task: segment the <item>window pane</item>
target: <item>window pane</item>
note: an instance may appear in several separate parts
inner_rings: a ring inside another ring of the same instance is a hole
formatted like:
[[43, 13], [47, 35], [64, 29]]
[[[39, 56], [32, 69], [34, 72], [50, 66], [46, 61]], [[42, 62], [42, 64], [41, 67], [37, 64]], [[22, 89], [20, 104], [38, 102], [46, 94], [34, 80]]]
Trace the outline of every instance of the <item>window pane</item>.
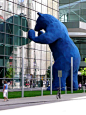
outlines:
[[12, 54], [13, 48], [12, 46], [6, 45], [5, 46], [5, 55], [9, 55], [10, 56]]

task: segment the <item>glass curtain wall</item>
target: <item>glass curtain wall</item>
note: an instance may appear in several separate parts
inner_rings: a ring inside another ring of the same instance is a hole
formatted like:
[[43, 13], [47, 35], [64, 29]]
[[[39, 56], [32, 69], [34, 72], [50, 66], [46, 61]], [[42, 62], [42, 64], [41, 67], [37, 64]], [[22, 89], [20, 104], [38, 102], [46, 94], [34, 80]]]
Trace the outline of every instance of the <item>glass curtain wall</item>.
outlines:
[[[73, 40], [76, 45], [79, 49], [81, 57], [81, 61], [85, 61], [86, 55], [86, 38], [85, 37], [77, 38], [78, 37], [73, 37]], [[83, 62], [83, 65], [80, 67], [84, 67], [85, 66]]]
[[86, 22], [86, 15], [85, 17], [86, 13], [86, 0], [64, 0], [66, 1], [62, 0], [59, 0], [59, 18], [61, 22], [72, 22], [79, 21]]
[[[2, 89], [3, 85], [3, 81], [6, 80], [8, 84], [10, 89], [17, 88], [21, 88], [22, 84], [22, 54], [24, 54], [24, 86], [25, 88], [36, 87], [40, 87], [43, 82], [45, 88], [46, 86], [46, 82], [47, 78], [50, 79], [50, 76], [48, 76], [47, 71], [51, 69], [49, 69], [50, 63], [50, 50], [48, 46], [49, 45], [45, 45], [34, 43], [34, 42], [29, 40], [28, 37], [28, 33], [29, 29], [34, 29], [34, 25], [35, 27], [37, 16], [38, 18], [37, 12], [45, 13], [50, 14], [58, 18], [58, 14], [59, 10], [58, 11], [59, 1], [57, 0], [8, 0], [0, 0], [0, 89]], [[24, 48], [24, 52], [22, 52], [22, 47]], [[42, 81], [41, 83], [40, 81], [42, 80]]]
[[[59, 0], [59, 20], [62, 22], [75, 22], [73, 23], [80, 21], [85, 22], [86, 24], [86, 0], [64, 0], [66, 1], [62, 0]], [[86, 37], [72, 37], [72, 38], [74, 42], [77, 46], [80, 52], [81, 57], [81, 61], [85, 61], [84, 60], [86, 57]]]

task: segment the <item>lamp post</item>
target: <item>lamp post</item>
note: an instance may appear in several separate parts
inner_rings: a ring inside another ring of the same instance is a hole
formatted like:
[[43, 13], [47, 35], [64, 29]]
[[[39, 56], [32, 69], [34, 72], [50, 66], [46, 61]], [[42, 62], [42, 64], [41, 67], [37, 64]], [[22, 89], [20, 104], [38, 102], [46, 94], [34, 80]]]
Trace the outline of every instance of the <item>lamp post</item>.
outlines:
[[34, 63], [34, 84], [36, 84], [36, 63]]
[[24, 46], [22, 46], [22, 97], [24, 97]]
[[37, 66], [36, 59], [35, 50], [34, 53], [34, 80], [35, 78], [34, 82], [36, 85], [36, 74], [37, 68], [39, 70]]

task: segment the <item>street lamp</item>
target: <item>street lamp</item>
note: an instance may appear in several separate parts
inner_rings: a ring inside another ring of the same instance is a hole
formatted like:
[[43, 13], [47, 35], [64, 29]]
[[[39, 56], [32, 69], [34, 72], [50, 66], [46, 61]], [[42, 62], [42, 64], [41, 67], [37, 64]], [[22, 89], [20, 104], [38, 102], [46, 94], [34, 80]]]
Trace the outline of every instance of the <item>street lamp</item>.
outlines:
[[34, 80], [35, 78], [34, 82], [36, 85], [36, 63], [34, 61]]
[[35, 78], [34, 82], [36, 85], [36, 70], [38, 69], [39, 70], [37, 66], [36, 59], [35, 50], [34, 53], [34, 80]]

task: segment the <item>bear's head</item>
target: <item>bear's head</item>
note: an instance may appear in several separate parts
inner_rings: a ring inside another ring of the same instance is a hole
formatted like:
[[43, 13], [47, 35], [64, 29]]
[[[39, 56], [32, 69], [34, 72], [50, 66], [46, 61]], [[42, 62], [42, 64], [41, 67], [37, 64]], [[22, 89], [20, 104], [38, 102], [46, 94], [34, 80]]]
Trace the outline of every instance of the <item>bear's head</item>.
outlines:
[[38, 12], [37, 14], [39, 15], [39, 16], [36, 22], [35, 31], [39, 31], [43, 29], [46, 30], [47, 26], [51, 23], [59, 21], [53, 16], [48, 14], [42, 14]]

